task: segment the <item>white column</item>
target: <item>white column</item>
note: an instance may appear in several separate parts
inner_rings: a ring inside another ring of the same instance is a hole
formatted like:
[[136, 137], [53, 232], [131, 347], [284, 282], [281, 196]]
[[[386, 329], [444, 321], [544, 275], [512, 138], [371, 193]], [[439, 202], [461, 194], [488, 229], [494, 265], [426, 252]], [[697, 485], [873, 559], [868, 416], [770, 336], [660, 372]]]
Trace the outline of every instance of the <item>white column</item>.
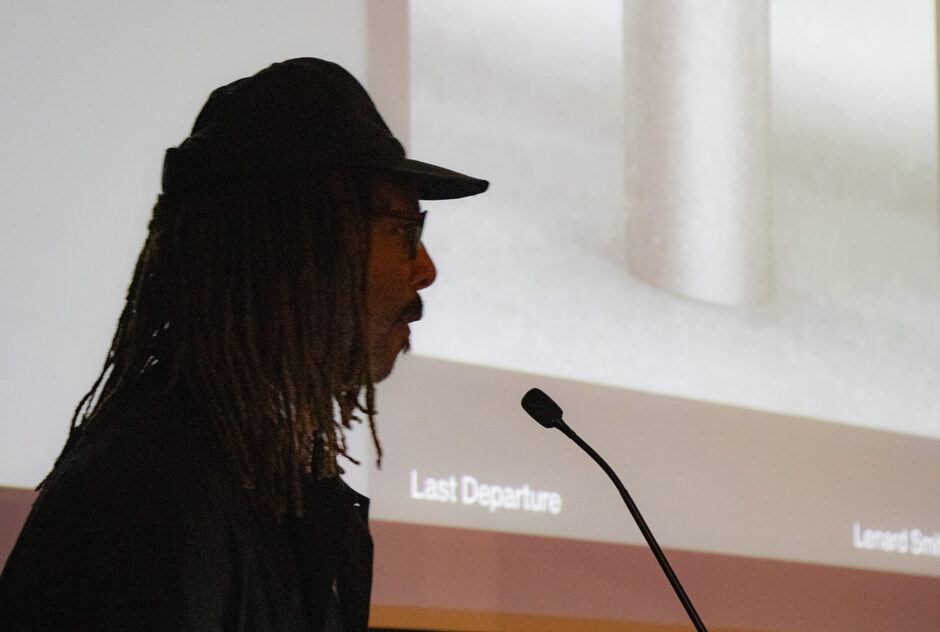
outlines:
[[624, 0], [624, 48], [628, 264], [631, 272], [645, 282], [682, 296], [722, 304], [739, 304], [760, 300], [770, 292], [771, 245], [770, 241], [768, 0]]

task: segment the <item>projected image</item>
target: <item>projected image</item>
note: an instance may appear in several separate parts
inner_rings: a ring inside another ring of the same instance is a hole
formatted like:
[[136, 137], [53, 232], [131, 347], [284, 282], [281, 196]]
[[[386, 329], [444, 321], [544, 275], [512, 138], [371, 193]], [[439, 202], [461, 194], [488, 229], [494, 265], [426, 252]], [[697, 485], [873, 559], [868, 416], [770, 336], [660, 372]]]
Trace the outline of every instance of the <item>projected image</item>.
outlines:
[[[746, 557], [753, 579], [778, 595], [792, 595], [833, 564], [847, 593], [830, 597], [831, 618], [797, 625], [782, 603], [774, 623], [761, 614], [762, 625], [802, 629], [857, 629], [859, 618], [843, 601], [857, 601], [873, 569], [940, 577], [940, 515], [927, 498], [936, 479], [940, 405], [940, 215], [938, 208], [936, 61], [932, 5], [914, 2], [902, 7], [816, 5], [796, 2], [750, 3], [718, 12], [671, 2], [612, 2], [542, 11], [501, 3], [412, 3], [411, 149], [468, 162], [495, 182], [487, 199], [474, 199], [432, 214], [426, 242], [439, 267], [438, 283], [427, 291], [427, 318], [415, 335], [415, 351], [379, 396], [387, 458], [370, 476], [374, 516], [393, 533], [412, 523], [459, 528], [438, 547], [484, 546], [493, 575], [545, 586], [538, 570], [521, 571], [501, 556], [534, 536], [576, 543], [556, 561], [567, 569], [592, 556], [590, 541], [642, 547], [643, 541], [603, 474], [560, 435], [541, 430], [518, 409], [519, 397], [532, 385], [547, 389], [562, 404], [570, 423], [619, 470], [665, 547], [717, 556], [688, 566], [741, 576], [735, 561]], [[623, 618], [644, 609], [633, 602], [618, 609], [601, 598], [563, 610], [566, 616]], [[524, 510], [530, 489], [557, 494], [558, 513]], [[500, 608], [500, 595], [475, 601], [454, 595], [450, 608]], [[926, 589], [898, 585], [905, 599], [919, 603]], [[701, 593], [713, 582], [693, 570], [690, 582]], [[518, 595], [532, 613], [554, 611]], [[660, 612], [645, 620], [677, 623]], [[588, 583], [591, 590], [606, 595], [604, 582]], [[428, 573], [430, 552], [414, 571]], [[510, 535], [474, 538], [476, 530]], [[870, 47], [871, 40], [905, 45]]]
[[32, 490], [48, 473], [66, 438], [71, 413], [101, 367], [158, 191], [163, 150], [182, 141], [209, 90], [284, 58], [313, 55], [338, 61], [362, 81], [411, 155], [489, 179], [485, 196], [426, 203], [424, 242], [438, 269], [435, 283], [424, 291], [424, 317], [412, 327], [412, 351], [376, 389], [377, 430], [384, 457], [378, 469], [367, 427], [357, 427], [350, 440], [361, 465], [342, 462], [348, 484], [369, 497], [375, 556], [371, 625], [377, 628], [452, 630], [632, 630], [688, 625], [684, 614], [606, 475], [559, 432], [539, 427], [518, 405], [523, 393], [537, 385], [558, 400], [567, 420], [621, 475], [710, 630], [917, 632], [940, 628], [940, 510], [933, 501], [940, 476], [940, 244], [936, 6], [928, 0], [753, 0], [601, 0], [544, 3], [537, 0], [425, 0], [337, 2], [278, 0], [273, 8], [239, 0], [196, 10], [182, 0], [169, 0], [146, 10], [96, 1], [49, 11], [47, 3], [5, 5], [0, 116], [9, 186], [3, 189], [3, 335], [0, 464], [0, 533], [28, 511]]
[[[931, 4], [918, 2], [890, 9], [791, 2], [753, 3], [735, 12], [693, 10], [678, 3], [638, 3], [598, 2], [587, 12], [572, 6], [533, 12], [506, 3], [414, 3], [412, 7], [412, 149], [458, 158], [494, 175], [491, 195], [433, 215], [428, 239], [442, 275], [428, 293], [429, 319], [415, 341], [420, 354], [940, 438], [940, 327], [940, 221], [937, 210], [936, 73]], [[860, 32], [870, 33], [874, 41], [905, 43], [873, 48]]]

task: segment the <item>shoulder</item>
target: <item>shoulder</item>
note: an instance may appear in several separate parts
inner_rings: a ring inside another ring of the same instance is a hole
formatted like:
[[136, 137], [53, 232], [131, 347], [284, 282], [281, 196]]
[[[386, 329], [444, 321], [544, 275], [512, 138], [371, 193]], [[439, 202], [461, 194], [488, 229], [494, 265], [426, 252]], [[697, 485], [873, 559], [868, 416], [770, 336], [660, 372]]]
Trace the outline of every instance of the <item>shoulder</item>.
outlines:
[[149, 629], [145, 619], [151, 615], [154, 629], [173, 628], [190, 602], [204, 600], [207, 616], [222, 598], [217, 592], [234, 576], [231, 557], [233, 530], [244, 529], [250, 511], [242, 491], [233, 485], [216, 444], [197, 421], [156, 409], [129, 417], [81, 439], [65, 454], [46, 481], [3, 573], [2, 596], [40, 612], [53, 630], [56, 622], [70, 621], [78, 626], [117, 625], [128, 617], [137, 617], [137, 629]]
[[124, 411], [120, 419], [79, 439], [74, 447], [65, 454], [49, 476], [37, 501], [37, 510], [66, 504], [78, 517], [88, 514], [97, 519], [124, 515], [128, 520], [139, 519], [161, 522], [160, 517], [177, 518], [186, 513], [193, 501], [231, 496], [227, 492], [232, 483], [222, 453], [204, 421], [188, 411], [174, 407], [156, 406], [147, 409]]

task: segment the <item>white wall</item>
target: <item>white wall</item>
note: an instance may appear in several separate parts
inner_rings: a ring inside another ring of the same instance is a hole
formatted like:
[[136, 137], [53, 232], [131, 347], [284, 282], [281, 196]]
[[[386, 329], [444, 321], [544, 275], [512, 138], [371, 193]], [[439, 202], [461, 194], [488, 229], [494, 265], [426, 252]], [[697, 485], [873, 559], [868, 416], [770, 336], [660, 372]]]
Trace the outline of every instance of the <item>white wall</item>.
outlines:
[[365, 3], [342, 0], [253, 2], [247, 0], [138, 2], [41, 0], [0, 4], [0, 205], [0, 437], [0, 484], [33, 487], [44, 477], [64, 443], [73, 407], [90, 386], [103, 363], [159, 187], [163, 152], [185, 139], [199, 109], [212, 89], [277, 61], [296, 56], [321, 56], [337, 61], [365, 81], [367, 60]]

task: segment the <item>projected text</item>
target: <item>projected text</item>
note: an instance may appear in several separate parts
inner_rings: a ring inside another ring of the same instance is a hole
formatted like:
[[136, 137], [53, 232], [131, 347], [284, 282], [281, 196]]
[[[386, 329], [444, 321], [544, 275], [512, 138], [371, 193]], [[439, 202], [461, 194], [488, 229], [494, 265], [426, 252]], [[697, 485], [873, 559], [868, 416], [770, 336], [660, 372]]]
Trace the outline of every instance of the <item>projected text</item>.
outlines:
[[864, 528], [856, 521], [853, 525], [853, 546], [858, 549], [873, 550], [920, 556], [940, 557], [940, 533], [927, 534], [916, 528], [899, 530], [895, 531], [868, 528]]
[[420, 479], [417, 470], [412, 469], [410, 473], [410, 498], [414, 500], [460, 504], [486, 508], [491, 512], [498, 510], [517, 510], [541, 513], [559, 514], [562, 509], [562, 495], [556, 491], [534, 489], [526, 483], [518, 486], [482, 483], [474, 476], [465, 474], [461, 476], [451, 475], [440, 478], [428, 477]]

